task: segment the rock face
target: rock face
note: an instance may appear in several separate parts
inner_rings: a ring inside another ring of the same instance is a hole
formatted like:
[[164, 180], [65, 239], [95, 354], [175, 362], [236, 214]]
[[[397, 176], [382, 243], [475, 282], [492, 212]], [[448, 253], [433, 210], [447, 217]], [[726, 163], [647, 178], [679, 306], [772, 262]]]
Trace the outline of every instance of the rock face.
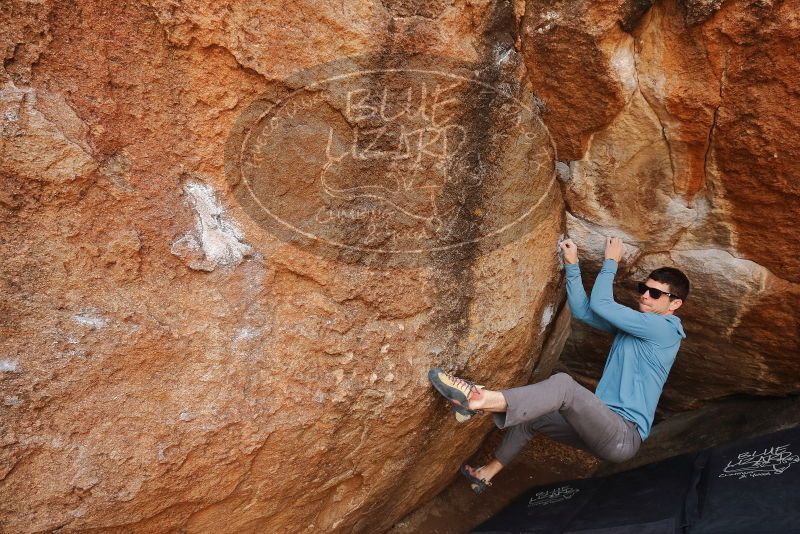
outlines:
[[[639, 0], [527, 2], [382, 0], [373, 2], [127, 2], [8, 1], [0, 13], [0, 255], [2, 259], [0, 314], [0, 530], [7, 532], [381, 532], [442, 489], [491, 428], [488, 421], [457, 425], [425, 380], [427, 368], [440, 365], [499, 388], [524, 383], [535, 367], [545, 375], [568, 329], [555, 242], [567, 230], [579, 243], [587, 284], [600, 262], [604, 232], [622, 236], [628, 245], [621, 288], [664, 263], [685, 269], [695, 288], [681, 315], [689, 334], [664, 394], [666, 410], [679, 410], [734, 393], [769, 395], [800, 392], [800, 326], [794, 304], [800, 294], [800, 263], [796, 234], [799, 203], [800, 6], [797, 1]], [[560, 362], [590, 383], [599, 377], [608, 344], [575, 323]]]
[[[528, 2], [521, 42], [534, 90], [544, 100], [544, 118], [556, 140], [567, 206], [569, 231], [582, 250], [584, 281], [589, 289], [602, 258], [604, 233], [624, 237], [629, 253], [620, 271], [618, 295], [627, 304], [635, 303], [634, 283], [658, 266], [671, 265], [684, 269], [694, 286], [689, 300], [680, 312], [687, 335], [660, 404], [668, 410], [686, 409], [707, 400], [734, 394], [778, 395], [800, 392], [800, 317], [792, 304], [800, 294], [797, 234], [800, 146], [797, 117], [800, 19], [799, 2], [679, 2], [667, 0], [644, 10], [629, 2]], [[590, 384], [600, 377], [610, 340], [576, 323], [561, 360]]]
[[[445, 486], [465, 454], [477, 448], [490, 426], [476, 422], [456, 431], [453, 417], [426, 381], [427, 368], [440, 365], [500, 385], [520, 384], [531, 373], [563, 296], [555, 245], [564, 228], [564, 209], [554, 171], [553, 146], [540, 119], [516, 44], [517, 19], [511, 3], [477, 2], [455, 6], [440, 2], [254, 3], [156, 2], [13, 2], [1, 11], [0, 210], [3, 299], [0, 362], [0, 529], [4, 532], [380, 532]], [[332, 82], [302, 88], [300, 74], [343, 57], [362, 73], [364, 86], [345, 88]], [[268, 145], [269, 136], [250, 136], [256, 147], [239, 166], [227, 158], [237, 136], [254, 133], [263, 118], [275, 117], [294, 145]], [[256, 200], [271, 199], [287, 212], [263, 211], [268, 224], [245, 203], [246, 169], [262, 179]], [[363, 237], [378, 228], [361, 223], [388, 212], [392, 218], [378, 244]], [[408, 63], [421, 57], [444, 59], [426, 67], [424, 83], [408, 74]], [[301, 89], [318, 100], [296, 99], [283, 115], [264, 113]], [[328, 234], [310, 232], [319, 209], [337, 225]], [[373, 97], [384, 89], [410, 94], [383, 107]], [[385, 246], [417, 240], [418, 250], [388, 250]], [[289, 236], [274, 230], [279, 221], [291, 222]], [[351, 151], [336, 152], [357, 132]], [[332, 153], [340, 167], [322, 165]], [[332, 177], [323, 192], [318, 177]]]

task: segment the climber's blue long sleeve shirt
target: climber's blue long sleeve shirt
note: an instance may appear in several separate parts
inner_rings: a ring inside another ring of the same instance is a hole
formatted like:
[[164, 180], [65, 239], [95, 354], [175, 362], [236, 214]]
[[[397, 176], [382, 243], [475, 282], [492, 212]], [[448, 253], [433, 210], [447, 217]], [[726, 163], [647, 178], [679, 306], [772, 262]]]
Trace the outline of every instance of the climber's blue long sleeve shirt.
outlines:
[[587, 298], [582, 282], [578, 264], [566, 264], [566, 273], [568, 302], [574, 318], [600, 329], [616, 335], [605, 365], [604, 371], [595, 393], [610, 409], [626, 419], [635, 422], [643, 441], [649, 435], [658, 401], [681, 342], [686, 336], [679, 318], [673, 315], [661, 315], [653, 313], [642, 313], [615, 302], [613, 296], [613, 280], [617, 270], [617, 263], [613, 260], [605, 260], [592, 290], [591, 300]]

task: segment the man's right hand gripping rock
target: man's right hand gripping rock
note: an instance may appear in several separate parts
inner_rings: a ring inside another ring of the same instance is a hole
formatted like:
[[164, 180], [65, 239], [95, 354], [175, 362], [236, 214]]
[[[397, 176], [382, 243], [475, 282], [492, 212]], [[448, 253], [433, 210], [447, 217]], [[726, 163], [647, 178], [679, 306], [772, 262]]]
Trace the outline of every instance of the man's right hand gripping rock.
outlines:
[[573, 240], [568, 238], [560, 242], [559, 246], [563, 252], [565, 262], [571, 264], [577, 263], [578, 259], [578, 252], [577, 247], [573, 241]]

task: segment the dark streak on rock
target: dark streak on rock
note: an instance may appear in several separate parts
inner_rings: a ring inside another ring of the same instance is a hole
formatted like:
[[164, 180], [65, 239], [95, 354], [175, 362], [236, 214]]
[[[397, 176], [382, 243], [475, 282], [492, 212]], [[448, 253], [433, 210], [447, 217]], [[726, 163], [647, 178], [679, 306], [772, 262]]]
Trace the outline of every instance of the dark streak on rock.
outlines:
[[620, 24], [624, 31], [630, 33], [638, 24], [641, 19], [649, 10], [655, 2], [655, 0], [626, 0], [620, 8]]
[[724, 2], [724, 0], [680, 0], [679, 3], [684, 11], [684, 18], [687, 25], [691, 26], [699, 24], [709, 19], [715, 12], [719, 10]]
[[381, 0], [381, 4], [394, 16], [400, 18], [411, 17], [415, 16], [434, 20], [439, 17], [447, 7], [447, 2], [444, 0]]
[[[467, 337], [469, 330], [469, 312], [475, 289], [473, 266], [481, 252], [479, 243], [470, 241], [477, 237], [477, 212], [483, 209], [486, 200], [481, 187], [468, 189], [460, 212], [459, 223], [464, 231], [458, 234], [466, 245], [431, 255], [431, 260], [436, 270], [435, 325], [445, 333], [445, 342], [437, 359], [440, 364], [453, 370], [462, 369], [466, 364], [467, 355], [462, 354], [461, 341]], [[499, 125], [495, 119], [496, 110], [493, 105], [497, 103], [494, 93], [487, 91], [480, 84], [471, 84], [464, 97], [466, 105], [458, 123], [470, 125], [470, 129], [475, 132], [469, 152], [471, 156], [466, 169], [467, 173], [478, 174], [481, 160], [487, 161], [495, 151], [492, 133]], [[513, 48], [516, 36], [512, 34], [515, 23], [512, 1], [504, 0], [496, 4], [483, 33], [481, 56], [478, 66], [480, 70], [477, 79], [484, 84], [495, 86], [501, 81], [509, 83], [515, 93], [518, 89], [519, 81], [515, 79], [504, 79], [504, 72], [495, 55], [498, 48], [508, 49]], [[443, 194], [452, 194], [446, 188]]]

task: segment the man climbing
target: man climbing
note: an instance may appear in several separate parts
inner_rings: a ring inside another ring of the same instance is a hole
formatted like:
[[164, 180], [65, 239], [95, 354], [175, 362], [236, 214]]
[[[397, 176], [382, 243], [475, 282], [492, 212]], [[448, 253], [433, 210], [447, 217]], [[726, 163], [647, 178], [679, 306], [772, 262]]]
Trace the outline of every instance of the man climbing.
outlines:
[[610, 237], [606, 240], [605, 259], [588, 300], [582, 284], [576, 244], [569, 238], [558, 244], [565, 255], [568, 305], [575, 318], [615, 336], [602, 376], [594, 394], [564, 373], [558, 373], [539, 383], [501, 391], [493, 391], [435, 368], [429, 371], [429, 379], [436, 390], [453, 403], [453, 409], [459, 421], [467, 420], [477, 412], [493, 412], [496, 427], [508, 430], [492, 461], [478, 469], [465, 464], [460, 469], [476, 493], [481, 493], [496, 474], [514, 458], [537, 432], [557, 441], [583, 449], [606, 461], [623, 462], [633, 457], [650, 432], [658, 400], [682, 340], [686, 337], [679, 318], [673, 315], [689, 294], [689, 280], [680, 270], [668, 267], [656, 268], [638, 288], [640, 295], [637, 311], [615, 302], [613, 296], [613, 279], [625, 249], [621, 239]]

